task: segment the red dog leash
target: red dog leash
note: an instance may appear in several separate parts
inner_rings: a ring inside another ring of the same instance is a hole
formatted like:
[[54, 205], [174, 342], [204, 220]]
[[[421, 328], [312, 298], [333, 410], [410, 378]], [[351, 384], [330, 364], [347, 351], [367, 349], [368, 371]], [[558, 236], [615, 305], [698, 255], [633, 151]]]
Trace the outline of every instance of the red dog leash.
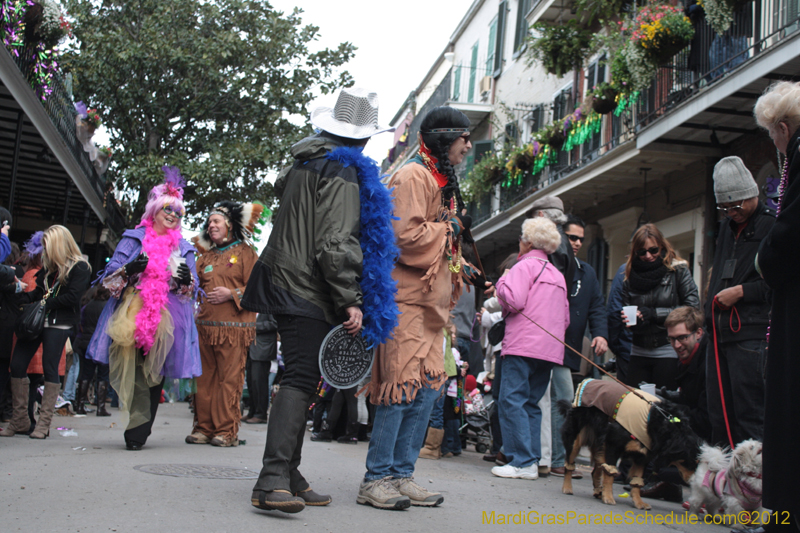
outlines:
[[[717, 376], [724, 421], [731, 450], [734, 449], [734, 445], [728, 417], [722, 382], [718, 346], [715, 307], [722, 306], [715, 295], [712, 304], [712, 323], [715, 358]], [[736, 306], [731, 306], [732, 311], [730, 319], [730, 325], [732, 332], [737, 333], [741, 330], [741, 322]], [[739, 322], [738, 329], [733, 329], [733, 320], [734, 312]]]

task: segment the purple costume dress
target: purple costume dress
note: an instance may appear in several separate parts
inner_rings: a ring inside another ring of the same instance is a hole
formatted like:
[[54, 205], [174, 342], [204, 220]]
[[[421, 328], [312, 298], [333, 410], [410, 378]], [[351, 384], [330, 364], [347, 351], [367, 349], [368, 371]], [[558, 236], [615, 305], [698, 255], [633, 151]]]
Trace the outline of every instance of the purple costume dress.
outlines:
[[[162, 375], [169, 379], [198, 377], [202, 373], [197, 331], [194, 320], [194, 302], [184, 300], [171, 291], [168, 296], [167, 308], [174, 322], [174, 344], [167, 357], [163, 370]], [[136, 258], [140, 254], [145, 233], [144, 227], [125, 231], [99, 282]], [[120, 300], [112, 297], [105, 306], [87, 350], [87, 357], [104, 364], [109, 364], [109, 347], [112, 339], [106, 333], [106, 327]], [[194, 279], [197, 280], [195, 261], [194, 248], [188, 241], [180, 239], [180, 255], [184, 257]]]

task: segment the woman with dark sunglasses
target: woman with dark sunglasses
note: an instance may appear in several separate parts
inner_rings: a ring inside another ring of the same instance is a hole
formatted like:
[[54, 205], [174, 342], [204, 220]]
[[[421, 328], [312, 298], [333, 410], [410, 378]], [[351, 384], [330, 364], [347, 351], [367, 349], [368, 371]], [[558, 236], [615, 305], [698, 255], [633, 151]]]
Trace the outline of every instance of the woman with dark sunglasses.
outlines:
[[654, 224], [645, 224], [636, 231], [631, 242], [631, 252], [627, 261], [625, 280], [623, 286], [623, 306], [637, 306], [635, 325], [630, 325], [623, 311], [623, 323], [632, 330], [633, 338], [627, 384], [636, 387], [642, 382], [654, 384], [658, 387], [666, 386], [670, 391], [676, 388], [675, 378], [677, 373], [676, 354], [670, 345], [664, 323], [671, 311], [679, 307], [699, 307], [698, 290], [686, 263], [676, 252]]

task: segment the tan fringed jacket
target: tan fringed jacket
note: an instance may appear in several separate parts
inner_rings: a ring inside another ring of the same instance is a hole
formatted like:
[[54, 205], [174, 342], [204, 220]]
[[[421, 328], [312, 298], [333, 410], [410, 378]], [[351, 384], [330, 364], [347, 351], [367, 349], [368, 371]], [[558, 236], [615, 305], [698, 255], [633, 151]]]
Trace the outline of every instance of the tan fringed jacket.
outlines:
[[394, 188], [394, 215], [400, 219], [393, 222], [400, 257], [393, 271], [393, 277], [398, 283], [397, 303], [400, 311], [399, 324], [393, 333], [393, 338], [378, 348], [368, 392], [373, 404], [387, 404], [412, 401], [422, 384], [429, 384], [437, 388], [445, 381], [443, 343], [443, 329], [448, 320], [455, 287], [461, 288], [462, 280], [450, 272], [445, 251], [452, 239], [450, 220], [452, 214], [442, 208], [442, 193], [435, 179], [425, 167], [416, 163], [409, 163], [400, 169], [389, 182], [389, 189]]

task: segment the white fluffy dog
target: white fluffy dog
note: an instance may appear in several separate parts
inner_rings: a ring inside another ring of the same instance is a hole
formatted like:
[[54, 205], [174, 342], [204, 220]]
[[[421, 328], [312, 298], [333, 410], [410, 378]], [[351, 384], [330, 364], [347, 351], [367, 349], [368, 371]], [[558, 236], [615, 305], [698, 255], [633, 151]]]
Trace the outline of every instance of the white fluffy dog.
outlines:
[[762, 443], [753, 439], [740, 442], [733, 451], [705, 445], [701, 447], [697, 470], [690, 480], [691, 492], [689, 512], [698, 513], [703, 503], [710, 514], [720, 513], [731, 517], [731, 525], [740, 528], [748, 524], [740, 521], [742, 511], [761, 511], [762, 475]]

